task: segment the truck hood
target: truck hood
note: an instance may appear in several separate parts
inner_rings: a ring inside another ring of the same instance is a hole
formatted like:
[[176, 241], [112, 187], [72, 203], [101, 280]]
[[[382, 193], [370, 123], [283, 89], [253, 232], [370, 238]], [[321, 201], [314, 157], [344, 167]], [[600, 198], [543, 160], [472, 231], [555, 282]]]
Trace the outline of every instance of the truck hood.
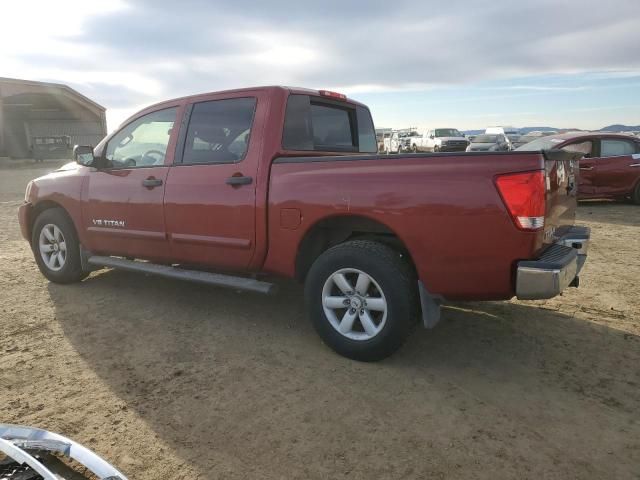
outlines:
[[80, 166], [79, 164], [73, 161], [62, 165], [57, 171], [79, 170]]
[[36, 178], [30, 181], [27, 187], [24, 200], [33, 203], [51, 196], [75, 196], [79, 199], [80, 187], [87, 168], [79, 165], [74, 162], [71, 162], [62, 166], [58, 169], [45, 175]]
[[35, 182], [54, 180], [57, 178], [70, 176], [81, 173], [81, 169], [85, 169], [87, 167], [83, 167], [75, 162], [70, 162], [63, 165], [54, 171], [34, 179]]

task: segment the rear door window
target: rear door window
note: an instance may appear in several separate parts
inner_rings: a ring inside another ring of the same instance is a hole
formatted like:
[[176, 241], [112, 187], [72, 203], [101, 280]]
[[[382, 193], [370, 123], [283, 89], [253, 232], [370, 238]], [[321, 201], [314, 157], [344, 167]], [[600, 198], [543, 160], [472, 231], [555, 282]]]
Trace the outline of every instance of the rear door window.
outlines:
[[630, 155], [636, 153], [636, 149], [634, 143], [630, 141], [619, 139], [602, 139], [601, 142], [601, 151], [600, 156], [603, 157], [623, 156]]
[[373, 153], [377, 151], [375, 132], [370, 113], [366, 108], [335, 101], [320, 99], [306, 95], [290, 95], [287, 104], [282, 144], [284, 149], [293, 150], [339, 152], [362, 152]]
[[195, 103], [192, 108], [187, 129], [182, 160], [182, 164], [207, 164], [236, 163], [244, 159], [248, 147], [256, 103], [256, 98], [236, 98]]

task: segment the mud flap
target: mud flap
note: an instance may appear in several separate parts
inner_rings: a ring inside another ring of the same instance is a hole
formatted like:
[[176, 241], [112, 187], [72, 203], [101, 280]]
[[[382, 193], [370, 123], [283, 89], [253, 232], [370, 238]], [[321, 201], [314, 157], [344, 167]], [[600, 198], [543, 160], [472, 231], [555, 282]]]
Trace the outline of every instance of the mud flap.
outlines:
[[81, 243], [80, 245], [80, 256], [81, 268], [84, 273], [89, 273], [100, 268], [98, 268], [88, 263], [88, 259], [92, 253], [85, 249]]
[[424, 286], [423, 281], [418, 281], [423, 324], [426, 329], [432, 329], [439, 323], [441, 316], [441, 299], [434, 296], [429, 293]]

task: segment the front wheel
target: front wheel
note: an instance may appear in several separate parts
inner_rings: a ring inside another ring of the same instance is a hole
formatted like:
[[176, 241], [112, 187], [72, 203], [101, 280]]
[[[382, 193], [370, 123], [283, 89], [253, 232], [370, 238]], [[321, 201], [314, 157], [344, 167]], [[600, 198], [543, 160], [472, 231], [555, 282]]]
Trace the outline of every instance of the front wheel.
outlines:
[[433, 149], [433, 150], [435, 153], [440, 152], [440, 147], [437, 145], [435, 145]]
[[33, 228], [31, 246], [38, 266], [41, 272], [48, 280], [58, 283], [70, 283], [79, 281], [88, 275], [83, 271], [81, 266], [79, 241], [73, 223], [64, 210], [60, 208], [52, 208], [44, 211], [36, 218]]
[[358, 240], [344, 243], [327, 250], [313, 264], [308, 274], [305, 290], [307, 306], [315, 329], [326, 344], [336, 352], [348, 358], [361, 361], [377, 361], [390, 356], [403, 344], [417, 319], [417, 283], [412, 269], [403, 257], [393, 249], [377, 242], [365, 240]]

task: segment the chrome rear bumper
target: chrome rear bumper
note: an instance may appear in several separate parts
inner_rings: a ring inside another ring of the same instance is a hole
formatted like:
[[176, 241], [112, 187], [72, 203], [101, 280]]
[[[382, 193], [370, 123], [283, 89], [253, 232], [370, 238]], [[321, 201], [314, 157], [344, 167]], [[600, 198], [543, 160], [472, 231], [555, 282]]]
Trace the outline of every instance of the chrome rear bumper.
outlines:
[[578, 276], [586, 260], [590, 237], [590, 229], [586, 227], [573, 227], [554, 244], [550, 246], [537, 260], [527, 260], [518, 262], [516, 281], [516, 294], [518, 299], [528, 300], [552, 298], [562, 293], [564, 289], [572, 285], [578, 286]]
[[[0, 424], [0, 451], [21, 466], [26, 466], [36, 472], [45, 480], [59, 480], [58, 476], [36, 457], [46, 452], [61, 455], [74, 460], [85, 467], [96, 476], [101, 479], [110, 480], [128, 480], [125, 476], [99, 456], [85, 447], [63, 436], [43, 430], [35, 428], [5, 424]], [[11, 474], [6, 478], [12, 478]]]

